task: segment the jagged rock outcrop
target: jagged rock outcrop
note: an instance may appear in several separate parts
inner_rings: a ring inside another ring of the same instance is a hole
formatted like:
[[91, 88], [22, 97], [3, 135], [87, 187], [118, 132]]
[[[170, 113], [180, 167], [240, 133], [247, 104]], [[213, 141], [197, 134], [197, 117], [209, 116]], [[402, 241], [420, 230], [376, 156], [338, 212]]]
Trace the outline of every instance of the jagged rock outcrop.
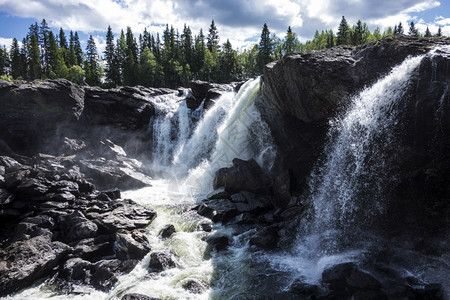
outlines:
[[[60, 276], [73, 282], [80, 280], [97, 288], [106, 289], [112, 286], [117, 280], [116, 276], [131, 270], [143, 256], [152, 250], [143, 232], [138, 230], [149, 225], [156, 216], [155, 212], [132, 201], [120, 199], [120, 190], [110, 190], [103, 192], [96, 190], [94, 185], [85, 179], [73, 157], [56, 157], [48, 155], [40, 155], [33, 158], [23, 158], [20, 162], [10, 157], [0, 155], [0, 164], [4, 180], [0, 183], [1, 198], [0, 207], [0, 297], [28, 286], [36, 280], [53, 273], [60, 268], [61, 272]], [[68, 269], [67, 264], [73, 266]], [[69, 272], [72, 267], [76, 269]]]

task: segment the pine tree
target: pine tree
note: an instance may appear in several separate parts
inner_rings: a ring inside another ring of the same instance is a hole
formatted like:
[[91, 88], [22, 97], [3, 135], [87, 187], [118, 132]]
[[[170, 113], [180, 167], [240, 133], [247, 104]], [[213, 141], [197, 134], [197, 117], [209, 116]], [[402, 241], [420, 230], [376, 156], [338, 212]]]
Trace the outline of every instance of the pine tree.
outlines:
[[20, 48], [18, 42], [16, 38], [13, 38], [13, 42], [12, 43], [10, 52], [11, 64], [11, 76], [16, 79], [22, 77], [24, 73], [24, 68], [26, 67], [23, 63], [23, 59], [21, 54], [20, 52]]
[[77, 59], [75, 49], [74, 36], [73, 31], [70, 31], [69, 46], [68, 53], [67, 57], [66, 64], [69, 68], [74, 65], [77, 65]]
[[84, 60], [84, 56], [80, 41], [79, 42], [79, 37], [77, 32], [75, 32], [73, 40], [75, 56], [76, 56], [76, 64], [80, 66], [82, 66]]
[[259, 44], [258, 63], [259, 71], [262, 72], [264, 66], [271, 61], [270, 57], [272, 53], [272, 44], [270, 36], [270, 32], [266, 23], [264, 23], [263, 27]]
[[50, 31], [48, 36], [49, 40], [49, 48], [48, 52], [49, 62], [49, 78], [66, 78], [68, 74], [68, 70], [66, 66], [63, 58], [61, 52], [65, 48], [59, 48], [56, 40], [52, 32]]
[[220, 66], [220, 72], [219, 81], [224, 82], [230, 82], [237, 79], [237, 73], [236, 75], [237, 67], [237, 55], [235, 50], [233, 50], [232, 45], [227, 38], [227, 42], [223, 44], [221, 53]]
[[442, 28], [440, 27], [439, 26], [438, 31], [436, 35], [437, 37], [441, 37], [442, 35]]
[[404, 33], [404, 29], [402, 23], [403, 22], [400, 22], [397, 27], [397, 31], [393, 33], [403, 34]]
[[98, 86], [100, 83], [101, 74], [101, 70], [99, 65], [98, 60], [99, 59], [97, 49], [94, 39], [91, 34], [87, 42], [86, 53], [86, 62], [84, 67], [86, 76], [86, 83], [92, 86]]
[[418, 30], [415, 26], [415, 25], [413, 21], [411, 21], [409, 29], [409, 35], [416, 37], [420, 35], [419, 34]]
[[35, 35], [31, 35], [28, 47], [29, 51], [28, 64], [28, 79], [40, 79], [42, 74], [41, 63], [40, 51], [37, 37]]
[[124, 80], [124, 70], [126, 62], [127, 52], [127, 48], [125, 36], [123, 29], [121, 32], [119, 39], [117, 39], [116, 52], [117, 66], [118, 64], [120, 74], [120, 78], [119, 82], [117, 82], [118, 85], [122, 85]]
[[332, 30], [331, 29], [326, 31], [326, 48], [331, 48], [335, 46], [335, 36]]
[[205, 40], [202, 29], [200, 29], [199, 35], [195, 37], [195, 40], [193, 54], [193, 59], [191, 69], [194, 79], [195, 79], [199, 78], [200, 74], [200, 70], [201, 70], [204, 64], [205, 54], [206, 49]]
[[432, 35], [428, 27], [428, 25], [425, 32], [425, 35], [423, 36], [427, 37], [431, 37]]
[[50, 45], [49, 38], [49, 34], [50, 30], [48, 25], [45, 19], [43, 19], [39, 28], [39, 38], [38, 42], [41, 50], [41, 55], [43, 67], [43, 72], [46, 77], [49, 77], [50, 70], [49, 51]]
[[8, 62], [8, 53], [6, 49], [6, 47], [0, 47], [0, 76], [5, 75], [6, 75], [7, 66]]
[[352, 33], [352, 44], [355, 45], [360, 45], [364, 44], [368, 42], [368, 38], [370, 34], [369, 30], [366, 24], [361, 22], [363, 21], [359, 20], [358, 20], [356, 25], [354, 27]]
[[337, 34], [337, 38], [336, 43], [338, 45], [346, 45], [350, 44], [350, 37], [351, 39], [350, 32], [350, 28], [344, 16], [342, 16], [342, 17]]
[[284, 54], [288, 54], [293, 52], [296, 50], [298, 42], [296, 35], [292, 30], [290, 26], [289, 25], [285, 39], [284, 46]]
[[120, 85], [120, 68], [116, 54], [116, 51], [114, 37], [112, 30], [110, 26], [108, 26], [106, 38], [106, 47], [104, 52], [106, 63], [106, 71], [105, 69], [106, 80], [110, 86]]
[[214, 20], [212, 20], [207, 38], [207, 48], [212, 52], [215, 47], [217, 51], [219, 41], [219, 37], [217, 28], [215, 24]]
[[182, 52], [181, 63], [183, 65], [187, 65], [191, 66], [192, 65], [193, 53], [193, 42], [191, 29], [185, 24], [184, 27], [183, 32], [181, 36], [181, 41], [182, 49], [181, 54]]

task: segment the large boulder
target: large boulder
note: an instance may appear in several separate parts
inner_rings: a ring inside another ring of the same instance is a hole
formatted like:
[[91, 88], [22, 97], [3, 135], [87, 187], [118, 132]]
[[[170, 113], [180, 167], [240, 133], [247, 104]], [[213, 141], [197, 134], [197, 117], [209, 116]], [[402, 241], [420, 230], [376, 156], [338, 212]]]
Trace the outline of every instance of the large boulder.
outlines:
[[35, 81], [29, 84], [23, 84], [17, 85], [4, 82], [0, 83], [0, 105], [2, 109], [0, 112], [0, 139], [4, 140], [15, 152], [25, 154], [31, 154], [45, 150], [49, 140], [54, 139], [55, 135], [59, 135], [62, 128], [68, 128], [80, 119], [84, 108], [84, 90], [79, 86], [64, 79], [40, 81]]
[[219, 169], [216, 173], [213, 184], [214, 189], [224, 188], [228, 192], [234, 192], [247, 191], [249, 192], [267, 194], [270, 190], [270, 180], [259, 165], [252, 159], [247, 161], [236, 158], [234, 158], [232, 167]]
[[96, 87], [85, 87], [85, 110], [83, 114], [83, 121], [91, 125], [101, 125], [114, 126], [122, 129], [133, 130], [147, 128], [150, 118], [155, 114], [155, 109], [150, 99], [152, 97], [169, 93], [173, 93], [175, 91], [164, 89], [155, 89], [140, 87], [122, 87], [118, 89], [111, 89], [107, 90]]
[[221, 96], [224, 92], [233, 90], [233, 86], [229, 84], [217, 84], [198, 80], [190, 81], [190, 88], [192, 93], [186, 98], [186, 103], [188, 108], [195, 110], [204, 102], [203, 108], [207, 109], [213, 105], [215, 100]]
[[42, 235], [23, 241], [19, 241], [8, 246], [7, 248], [0, 250], [0, 295], [4, 296], [28, 286], [36, 280], [49, 274], [59, 263], [70, 250], [70, 247], [63, 243], [59, 242], [52, 242], [51, 235]]

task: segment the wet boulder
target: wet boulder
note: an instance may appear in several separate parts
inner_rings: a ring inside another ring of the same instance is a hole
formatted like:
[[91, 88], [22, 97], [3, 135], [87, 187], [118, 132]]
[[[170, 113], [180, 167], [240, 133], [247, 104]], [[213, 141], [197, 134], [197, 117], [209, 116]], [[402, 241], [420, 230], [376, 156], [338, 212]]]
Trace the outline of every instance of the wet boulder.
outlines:
[[173, 235], [176, 231], [175, 226], [171, 224], [167, 224], [159, 233], [159, 235], [162, 239], [166, 239]]
[[358, 268], [355, 263], [351, 262], [336, 265], [324, 270], [322, 274], [322, 281], [328, 285], [330, 290], [330, 294], [334, 297], [356, 297], [359, 299], [386, 299], [388, 298], [382, 289], [382, 286], [379, 280], [378, 280], [370, 274]]
[[223, 188], [228, 192], [237, 192], [246, 191], [255, 193], [268, 194], [270, 193], [270, 186], [271, 186], [269, 177], [265, 174], [261, 167], [252, 159], [247, 161], [236, 158], [234, 158], [232, 167], [219, 169], [216, 173], [214, 178], [213, 187], [215, 189]]
[[132, 232], [120, 231], [116, 234], [114, 245], [114, 251], [117, 258], [121, 260], [135, 259], [139, 260], [143, 258], [151, 249], [149, 242], [145, 235], [145, 231], [133, 230]]
[[98, 228], [97, 224], [87, 219], [82, 212], [78, 211], [74, 211], [73, 213], [65, 215], [60, 216], [58, 219], [60, 234], [59, 238], [64, 241], [71, 243], [78, 241], [83, 239], [96, 237], [98, 234]]
[[111, 233], [114, 233], [122, 229], [127, 230], [131, 230], [144, 227], [150, 224], [156, 216], [156, 212], [151, 209], [138, 204], [130, 199], [126, 199], [122, 200], [116, 200], [112, 201], [113, 210], [96, 215], [96, 217], [93, 221], [97, 224], [104, 230]]
[[207, 242], [210, 249], [210, 250], [214, 250], [218, 252], [221, 251], [225, 250], [227, 249], [229, 245], [229, 241], [228, 237], [223, 235], [217, 236], [213, 235], [213, 236], [208, 237], [204, 240]]
[[163, 250], [165, 251], [156, 251], [151, 253], [150, 256], [149, 268], [150, 272], [161, 272], [167, 269], [171, 268], [175, 268], [177, 265], [177, 260], [174, 254], [167, 250]]
[[137, 264], [139, 260], [130, 260], [122, 261], [115, 259], [109, 259], [111, 260], [104, 259], [106, 260], [101, 260], [93, 264], [91, 268], [92, 275], [90, 283], [92, 286], [99, 290], [106, 291], [112, 288], [116, 284], [118, 280], [118, 276], [125, 273], [129, 273]]
[[156, 298], [152, 297], [137, 293], [129, 293], [122, 296], [121, 300], [159, 300], [159, 298]]
[[49, 274], [59, 263], [65, 256], [69, 252], [71, 248], [65, 244], [60, 242], [53, 242], [50, 235], [40, 235], [29, 239], [13, 243], [4, 249], [0, 249], [0, 296], [5, 296], [28, 286], [36, 280]]

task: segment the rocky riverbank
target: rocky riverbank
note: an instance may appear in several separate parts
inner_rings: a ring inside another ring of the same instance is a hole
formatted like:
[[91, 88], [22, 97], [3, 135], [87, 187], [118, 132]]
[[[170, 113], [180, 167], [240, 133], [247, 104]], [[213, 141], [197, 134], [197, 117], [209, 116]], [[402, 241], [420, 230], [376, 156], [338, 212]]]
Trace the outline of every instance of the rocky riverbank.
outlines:
[[[99, 88], [80, 86], [65, 80], [48, 81], [16, 84], [0, 82], [0, 128], [0, 234], [0, 296], [5, 296], [28, 286], [38, 280], [47, 276], [64, 291], [70, 292], [71, 284], [86, 284], [101, 290], [109, 290], [116, 282], [119, 275], [130, 272], [136, 265], [152, 248], [145, 235], [145, 228], [156, 218], [156, 213], [151, 209], [138, 204], [130, 199], [122, 199], [120, 189], [133, 189], [151, 185], [151, 172], [143, 162], [150, 160], [151, 134], [148, 130], [149, 123], [155, 112], [154, 97], [180, 93], [169, 89], [149, 89], [140, 87], [105, 90]], [[194, 88], [201, 89], [200, 95], [218, 87], [197, 81]], [[189, 98], [198, 102], [190, 92]]]

